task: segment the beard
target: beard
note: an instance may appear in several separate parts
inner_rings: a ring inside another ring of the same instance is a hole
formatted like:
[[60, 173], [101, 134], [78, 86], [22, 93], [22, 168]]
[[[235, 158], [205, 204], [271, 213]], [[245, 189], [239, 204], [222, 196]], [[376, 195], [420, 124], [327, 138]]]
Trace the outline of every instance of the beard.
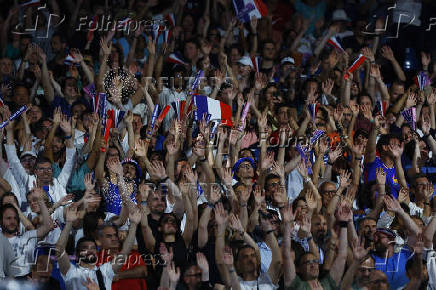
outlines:
[[18, 232], [18, 227], [16, 227], [13, 229], [12, 230], [6, 227], [2, 227], [2, 231], [8, 234], [14, 234]]

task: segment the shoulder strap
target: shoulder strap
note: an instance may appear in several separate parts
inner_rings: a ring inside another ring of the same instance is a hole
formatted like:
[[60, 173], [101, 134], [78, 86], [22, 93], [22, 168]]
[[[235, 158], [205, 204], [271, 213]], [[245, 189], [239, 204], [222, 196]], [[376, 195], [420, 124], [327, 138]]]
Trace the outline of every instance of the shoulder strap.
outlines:
[[97, 277], [98, 283], [100, 290], [104, 290], [106, 289], [102, 273], [99, 267], [98, 268], [96, 271], [96, 275]]

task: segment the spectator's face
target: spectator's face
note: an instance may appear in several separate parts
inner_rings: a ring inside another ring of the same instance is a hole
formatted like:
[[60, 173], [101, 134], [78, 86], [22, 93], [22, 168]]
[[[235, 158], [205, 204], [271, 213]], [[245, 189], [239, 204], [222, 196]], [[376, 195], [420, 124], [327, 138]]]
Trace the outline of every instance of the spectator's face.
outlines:
[[7, 196], [3, 198], [3, 205], [7, 204], [11, 204], [16, 203], [15, 198], [12, 196]]
[[395, 83], [391, 86], [390, 90], [390, 94], [392, 102], [394, 102], [400, 98], [404, 93], [404, 86], [400, 84]]
[[240, 272], [245, 273], [252, 273], [257, 271], [258, 263], [256, 254], [254, 249], [248, 247], [246, 248], [241, 249], [238, 255], [237, 264]]
[[10, 75], [12, 73], [13, 67], [12, 60], [8, 58], [5, 57], [0, 60], [0, 74], [6, 75]]
[[30, 155], [24, 155], [20, 160], [22, 165], [26, 171], [27, 173], [32, 172], [33, 169], [35, 164], [36, 158]]
[[85, 113], [84, 115], [83, 113], [82, 120], [82, 124], [85, 130], [89, 130], [89, 128], [92, 121], [93, 123], [92, 115], [89, 113]]
[[95, 263], [97, 260], [97, 250], [96, 245], [94, 242], [88, 241], [83, 241], [77, 248], [77, 250], [79, 254], [79, 261], [86, 263], [91, 264]]
[[113, 227], [109, 226], [110, 227], [105, 227], [102, 231], [101, 235], [99, 238], [99, 240], [101, 244], [101, 248], [105, 250], [114, 249], [118, 249], [119, 247], [119, 241], [118, 236], [116, 231]]
[[10, 234], [12, 234], [18, 231], [18, 227], [19, 221], [18, 223], [18, 218], [15, 211], [12, 209], [6, 209], [3, 214], [2, 225], [2, 230], [7, 233]]
[[198, 286], [201, 282], [201, 277], [202, 273], [200, 268], [196, 265], [193, 265], [195, 266], [191, 266], [188, 270], [185, 271], [183, 279], [185, 283], [188, 287], [188, 289], [197, 289]]
[[193, 43], [191, 42], [189, 42], [185, 44], [184, 53], [187, 59], [191, 61], [196, 59], [198, 56], [198, 50], [197, 46]]
[[36, 133], [36, 137], [41, 140], [46, 138], [51, 127], [52, 126], [51, 121], [47, 120], [42, 122], [42, 126]]
[[247, 65], [239, 64], [239, 74], [244, 77], [249, 76], [250, 73], [252, 69], [251, 70], [251, 66]]
[[357, 282], [360, 287], [367, 284], [370, 280], [371, 274], [375, 269], [374, 261], [372, 258], [368, 258], [360, 264], [357, 274]]
[[174, 76], [174, 86], [177, 88], [179, 88], [183, 86], [183, 82], [184, 74], [181, 72], [176, 72]]
[[167, 235], [176, 234], [178, 229], [178, 226], [176, 218], [172, 215], [167, 215], [162, 219], [161, 223], [160, 230], [162, 233], [162, 234]]
[[266, 90], [265, 94], [267, 102], [268, 103], [272, 103], [277, 104], [275, 103], [280, 103], [282, 100], [278, 93], [278, 89], [275, 87], [270, 87]]
[[177, 163], [176, 170], [176, 177], [177, 175], [180, 179], [180, 174], [182, 173], [184, 174], [186, 169], [188, 168], [189, 164], [186, 160], [182, 160]]
[[323, 241], [327, 234], [327, 223], [325, 217], [321, 215], [316, 215], [312, 220], [311, 233], [314, 238], [318, 243]]
[[83, 104], [79, 104], [72, 107], [72, 116], [78, 119], [79, 119], [82, 114], [86, 109], [86, 106]]
[[372, 109], [372, 106], [371, 99], [369, 98], [370, 97], [365, 95], [361, 97], [360, 102], [360, 110], [363, 111], [361, 110], [365, 107]]
[[65, 81], [65, 85], [64, 90], [65, 96], [71, 99], [75, 99], [76, 98], [78, 94], [78, 90], [76, 81], [73, 79], [69, 79]]
[[20, 106], [26, 105], [30, 103], [30, 101], [28, 91], [26, 88], [22, 87], [17, 87], [15, 90], [14, 99], [15, 103]]
[[51, 165], [51, 163], [47, 162], [42, 162], [44, 163], [39, 163], [36, 165], [35, 174], [39, 180], [41, 180], [43, 184], [49, 183], [52, 181], [53, 175], [53, 171]]
[[374, 237], [375, 249], [377, 253], [384, 253], [392, 242], [394, 242], [389, 239], [389, 236], [385, 234], [380, 232], [376, 232], [374, 235]]
[[318, 278], [319, 274], [319, 262], [313, 254], [309, 253], [303, 256], [300, 260], [298, 267], [298, 273], [299, 273], [302, 280], [307, 281], [313, 280]]
[[52, 147], [53, 153], [59, 153], [64, 147], [63, 139], [60, 138], [55, 136], [53, 139]]
[[368, 138], [366, 138], [363, 134], [359, 134], [356, 138], [355, 142], [353, 142], [357, 145], [362, 145], [366, 146], [367, 144]]
[[281, 125], [287, 125], [289, 123], [288, 108], [286, 107], [281, 107], [278, 111], [278, 121], [279, 121]]
[[41, 119], [42, 117], [42, 112], [40, 108], [41, 107], [36, 106], [32, 106], [27, 112], [27, 118], [28, 118], [30, 123], [34, 123]]
[[110, 161], [111, 160], [118, 160], [119, 162], [119, 155], [118, 151], [114, 148], [112, 148], [112, 147], [108, 149], [107, 157], [106, 158], [106, 162]]
[[344, 128], [348, 128], [350, 123], [351, 123], [352, 117], [352, 112], [350, 108], [348, 107], [347, 107], [344, 109], [342, 123], [344, 127]]
[[306, 214], [307, 214], [308, 210], [307, 203], [303, 200], [298, 200], [296, 208], [296, 210], [299, 209], [299, 212], [297, 213], [296, 220], [297, 220], [301, 221]]
[[351, 85], [350, 92], [351, 96], [357, 96], [359, 93], [359, 87], [357, 82], [353, 81]]
[[131, 180], [135, 179], [137, 177], [136, 174], [136, 166], [133, 164], [129, 163], [125, 163], [123, 166], [123, 172], [125, 177]]
[[428, 186], [429, 182], [427, 178], [425, 177], [420, 177], [418, 178], [417, 178], [415, 182], [416, 182], [415, 186], [414, 193], [417, 199], [421, 199], [420, 200], [425, 198], [424, 191], [425, 193], [425, 188]]
[[154, 191], [149, 194], [148, 201], [148, 203], [151, 213], [158, 215], [162, 215], [164, 213], [166, 206], [166, 197], [159, 191]]
[[275, 56], [275, 47], [273, 43], [265, 43], [263, 49], [263, 57], [267, 60], [274, 60]]
[[39, 201], [39, 199], [37, 195], [32, 191], [32, 192], [27, 195], [27, 201], [32, 211], [32, 212], [36, 213], [40, 213], [40, 209], [38, 201]]
[[405, 144], [409, 143], [413, 138], [413, 135], [411, 130], [408, 126], [404, 126], [402, 129], [402, 137], [404, 141]]
[[183, 19], [182, 24], [183, 30], [186, 32], [192, 32], [194, 28], [194, 23], [192, 17], [189, 15], [188, 15]]
[[280, 178], [270, 178], [266, 183], [266, 194], [269, 196], [271, 196], [276, 192], [280, 190]]
[[365, 219], [362, 223], [362, 229], [364, 238], [368, 241], [373, 241], [377, 226], [376, 223], [376, 221], [371, 219]]
[[62, 52], [62, 50], [63, 46], [59, 36], [55, 36], [52, 38], [51, 45], [53, 53], [57, 54], [61, 52]]
[[254, 170], [251, 163], [249, 161], [245, 161], [240, 164], [240, 165], [237, 172], [238, 177], [243, 178], [250, 178], [254, 177]]
[[323, 184], [321, 192], [322, 200], [323, 207], [327, 208], [331, 200], [336, 192], [336, 185], [332, 184], [334, 183], [327, 182], [329, 183], [325, 182], [327, 183]]

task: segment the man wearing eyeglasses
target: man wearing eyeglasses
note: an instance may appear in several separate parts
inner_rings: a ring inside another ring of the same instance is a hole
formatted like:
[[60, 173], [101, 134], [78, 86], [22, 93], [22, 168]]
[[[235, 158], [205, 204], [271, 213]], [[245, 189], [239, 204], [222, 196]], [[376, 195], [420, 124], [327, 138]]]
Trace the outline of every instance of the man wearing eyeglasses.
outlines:
[[36, 185], [43, 188], [46, 192], [51, 202], [56, 202], [66, 195], [66, 186], [71, 175], [74, 163], [74, 159], [76, 151], [73, 143], [71, 123], [66, 121], [61, 127], [65, 134], [66, 154], [66, 161], [59, 176], [54, 179], [51, 160], [42, 156], [38, 157], [36, 161], [33, 173], [27, 172], [18, 158], [14, 141], [13, 122], [11, 122], [7, 127], [7, 144], [5, 145], [5, 149], [11, 170], [15, 178], [19, 184], [23, 184], [27, 192], [31, 190]]

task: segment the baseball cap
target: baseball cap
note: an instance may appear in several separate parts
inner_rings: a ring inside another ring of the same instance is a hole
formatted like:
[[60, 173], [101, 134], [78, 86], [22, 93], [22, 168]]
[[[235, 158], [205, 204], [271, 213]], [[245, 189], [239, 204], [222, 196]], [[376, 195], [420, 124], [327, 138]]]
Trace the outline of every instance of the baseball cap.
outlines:
[[33, 151], [23, 151], [20, 156], [20, 158], [24, 158], [22, 157], [29, 155], [35, 158], [37, 158], [36, 152], [35, 154]]
[[295, 61], [294, 58], [290, 57], [285, 57], [281, 60], [281, 64], [287, 63], [291, 63], [291, 64], [295, 65]]
[[391, 230], [387, 228], [377, 228], [376, 231], [376, 233], [382, 233], [392, 238], [395, 238], [396, 236], [395, 232], [394, 232]]
[[243, 65], [250, 66], [252, 68], [254, 67], [252, 62], [250, 58], [247, 56], [243, 56], [242, 58], [237, 61], [239, 63]]

